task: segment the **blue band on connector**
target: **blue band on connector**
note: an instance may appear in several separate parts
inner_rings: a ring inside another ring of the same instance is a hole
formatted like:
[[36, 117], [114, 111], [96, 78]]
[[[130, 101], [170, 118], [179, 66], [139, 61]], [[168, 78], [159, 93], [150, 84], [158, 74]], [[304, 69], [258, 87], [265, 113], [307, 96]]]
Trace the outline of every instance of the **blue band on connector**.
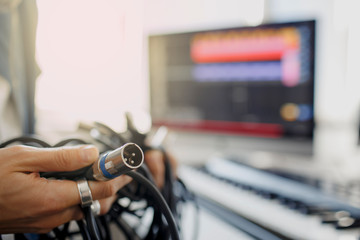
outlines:
[[100, 163], [100, 168], [103, 174], [106, 178], [111, 179], [115, 178], [116, 176], [111, 174], [106, 170], [105, 165], [105, 160], [108, 154], [105, 154], [101, 159], [99, 165]]

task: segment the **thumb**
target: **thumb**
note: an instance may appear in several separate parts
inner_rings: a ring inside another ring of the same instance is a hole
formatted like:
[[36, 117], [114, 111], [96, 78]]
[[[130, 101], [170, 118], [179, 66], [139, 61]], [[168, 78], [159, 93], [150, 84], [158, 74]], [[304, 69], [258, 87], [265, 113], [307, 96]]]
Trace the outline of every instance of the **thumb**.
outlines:
[[91, 145], [82, 145], [84, 146], [70, 147], [48, 148], [40, 148], [26, 147], [22, 146], [22, 149], [18, 153], [22, 155], [22, 160], [19, 162], [24, 171], [42, 172], [53, 171], [72, 171], [89, 165], [99, 158], [99, 151], [95, 146]]

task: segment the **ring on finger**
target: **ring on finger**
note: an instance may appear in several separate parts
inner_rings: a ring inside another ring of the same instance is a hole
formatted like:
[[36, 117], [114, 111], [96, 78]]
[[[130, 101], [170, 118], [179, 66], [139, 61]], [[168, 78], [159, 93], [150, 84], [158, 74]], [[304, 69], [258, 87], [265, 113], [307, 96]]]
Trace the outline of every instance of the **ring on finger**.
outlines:
[[91, 205], [91, 209], [94, 215], [96, 216], [100, 215], [101, 206], [99, 201], [98, 200], [94, 200], [96, 201], [93, 201]]
[[87, 180], [83, 179], [77, 181], [77, 185], [80, 197], [82, 207], [86, 207], [91, 206], [91, 205], [93, 202], [91, 191], [88, 184]]

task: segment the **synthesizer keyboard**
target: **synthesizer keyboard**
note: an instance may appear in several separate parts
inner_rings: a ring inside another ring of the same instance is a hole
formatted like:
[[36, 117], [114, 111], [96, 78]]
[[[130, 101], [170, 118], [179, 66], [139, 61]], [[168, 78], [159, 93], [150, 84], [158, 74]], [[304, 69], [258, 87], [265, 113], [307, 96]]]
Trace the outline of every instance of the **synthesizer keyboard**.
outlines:
[[360, 210], [332, 196], [326, 194], [314, 187], [263, 171], [220, 158], [215, 158], [208, 161], [204, 167], [196, 168], [189, 166], [180, 166], [179, 175], [189, 189], [201, 198], [205, 198], [232, 212], [241, 216], [258, 225], [277, 233], [285, 239], [325, 240], [360, 239]]

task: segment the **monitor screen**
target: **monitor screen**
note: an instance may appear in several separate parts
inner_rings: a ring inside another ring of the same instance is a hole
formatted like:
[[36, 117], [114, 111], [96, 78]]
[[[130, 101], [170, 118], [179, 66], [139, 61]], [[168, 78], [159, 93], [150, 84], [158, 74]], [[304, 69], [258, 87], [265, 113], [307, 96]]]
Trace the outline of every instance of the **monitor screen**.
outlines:
[[149, 35], [149, 75], [150, 81], [151, 113], [154, 126], [162, 125], [182, 130], [213, 132], [235, 135], [250, 136], [258, 138], [271, 138], [311, 140], [313, 136], [314, 122], [314, 72], [315, 20], [308, 21], [267, 24], [250, 27], [242, 27], [178, 33]]

